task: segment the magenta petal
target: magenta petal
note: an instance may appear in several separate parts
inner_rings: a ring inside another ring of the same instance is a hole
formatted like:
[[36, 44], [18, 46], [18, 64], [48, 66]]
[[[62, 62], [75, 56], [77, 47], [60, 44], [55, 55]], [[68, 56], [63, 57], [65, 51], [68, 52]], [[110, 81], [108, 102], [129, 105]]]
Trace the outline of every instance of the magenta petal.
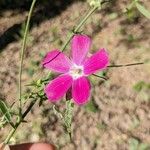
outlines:
[[79, 105], [86, 104], [84, 103], [88, 102], [88, 99], [90, 95], [90, 85], [89, 80], [85, 77], [81, 77], [73, 81], [72, 90], [72, 95], [73, 99], [75, 102], [76, 103]]
[[107, 66], [109, 62], [109, 59], [108, 54], [105, 49], [102, 49], [100, 50], [94, 54], [88, 59], [84, 62], [84, 73], [87, 75], [94, 73], [99, 70], [105, 69]]
[[71, 46], [72, 50], [72, 56], [74, 63], [78, 65], [82, 64], [82, 63], [84, 60], [87, 54], [91, 44], [91, 40], [88, 36], [84, 35], [75, 35], [72, 40], [72, 48]]
[[61, 73], [65, 73], [69, 71], [71, 64], [71, 62], [69, 58], [61, 52], [58, 50], [54, 50], [48, 53], [47, 54], [44, 59], [42, 63], [44, 67], [45, 67], [51, 70]]
[[49, 100], [54, 102], [62, 98], [67, 91], [71, 86], [73, 80], [71, 76], [67, 75], [61, 75], [59, 76], [53, 80], [48, 84], [46, 85], [45, 90], [46, 95]]

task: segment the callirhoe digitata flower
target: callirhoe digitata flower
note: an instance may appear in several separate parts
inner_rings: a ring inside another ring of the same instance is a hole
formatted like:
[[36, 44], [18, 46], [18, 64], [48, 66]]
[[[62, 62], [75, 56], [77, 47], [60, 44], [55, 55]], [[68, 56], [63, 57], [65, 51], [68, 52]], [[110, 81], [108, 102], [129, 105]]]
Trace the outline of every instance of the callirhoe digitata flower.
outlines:
[[91, 40], [88, 36], [84, 35], [75, 35], [72, 40], [71, 45], [71, 58], [69, 59], [65, 54], [58, 50], [53, 50], [48, 53], [47, 54], [44, 59], [42, 63], [45, 68], [49, 69], [58, 73], [62, 73], [58, 77], [48, 83], [45, 88], [45, 92], [47, 97], [50, 101], [55, 102], [61, 99], [70, 88], [71, 88], [73, 101], [77, 104], [80, 105], [84, 104], [89, 101], [90, 94], [90, 90], [91, 88], [88, 76], [98, 71], [105, 69], [109, 63], [108, 54], [104, 48], [99, 50], [95, 53], [89, 57], [87, 55], [91, 44]]

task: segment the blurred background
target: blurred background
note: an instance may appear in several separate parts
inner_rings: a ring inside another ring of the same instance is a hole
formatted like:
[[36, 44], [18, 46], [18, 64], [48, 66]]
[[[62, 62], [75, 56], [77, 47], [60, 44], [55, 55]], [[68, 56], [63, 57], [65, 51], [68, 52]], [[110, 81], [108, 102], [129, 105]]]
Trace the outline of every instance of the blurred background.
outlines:
[[[62, 150], [150, 150], [150, 62], [150, 20], [146, 18], [134, 7], [127, 11], [126, 9], [131, 3], [131, 1], [123, 0], [113, 0], [105, 4], [102, 9], [96, 12], [87, 22], [82, 31], [92, 38], [92, 46], [90, 52], [92, 53], [103, 47], [107, 49], [110, 56], [111, 64], [123, 64], [141, 62], [147, 62], [143, 65], [119, 68], [109, 68], [105, 71], [97, 74], [110, 78], [106, 81], [91, 76], [92, 86], [92, 90], [91, 101], [86, 105], [81, 107], [75, 106], [72, 128], [73, 130], [73, 141], [75, 142], [70, 143], [67, 135], [63, 127], [62, 121], [54, 114], [52, 107], [54, 105], [46, 101], [40, 108], [37, 104], [26, 119], [28, 123], [22, 124], [10, 142], [15, 143], [43, 141], [52, 143]], [[32, 81], [38, 79], [47, 75], [49, 71], [45, 70], [41, 67], [41, 60], [47, 52], [56, 48], [60, 48], [65, 41], [68, 33], [79, 21], [82, 14], [89, 10], [89, 6], [86, 0], [38, 0], [31, 19], [30, 30], [27, 40], [27, 47], [25, 54], [23, 76], [23, 85], [29, 84]], [[25, 28], [25, 23], [32, 0], [0, 0], [0, 90], [0, 99], [4, 100], [10, 105], [15, 101], [17, 101], [18, 81], [19, 54], [23, 35]], [[0, 128], [0, 142], [8, 134], [10, 127], [6, 126], [5, 128]], [[150, 9], [150, 1], [144, 0], [143, 3], [146, 8]], [[64, 109], [64, 99], [58, 105], [59, 109]], [[30, 91], [27, 86], [23, 86], [23, 90], [29, 93]], [[70, 46], [68, 46], [65, 53], [69, 54]]]

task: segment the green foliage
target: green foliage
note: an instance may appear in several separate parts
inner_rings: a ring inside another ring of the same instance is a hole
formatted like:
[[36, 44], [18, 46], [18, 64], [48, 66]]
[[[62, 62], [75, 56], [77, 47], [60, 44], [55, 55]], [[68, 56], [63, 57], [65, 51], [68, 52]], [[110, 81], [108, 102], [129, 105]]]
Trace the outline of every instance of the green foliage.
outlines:
[[141, 143], [139, 146], [139, 150], [149, 150], [150, 149], [150, 145], [149, 144]]
[[140, 124], [140, 120], [136, 117], [133, 117], [132, 126], [131, 124], [130, 130], [137, 128]]
[[147, 18], [150, 19], [150, 11], [146, 9], [146, 7], [142, 5], [139, 1], [140, 0], [132, 0], [131, 4], [129, 5], [128, 6], [126, 11], [128, 15], [130, 18], [135, 16], [137, 14], [133, 12], [136, 12], [132, 10], [136, 10], [133, 8], [137, 8], [137, 10]]
[[97, 106], [94, 102], [93, 100], [90, 100], [86, 105], [85, 107], [86, 111], [95, 113], [99, 111]]
[[97, 75], [104, 77], [106, 77], [107, 73], [107, 71], [105, 69], [104, 71], [100, 71]]
[[32, 91], [28, 92], [27, 92], [23, 95], [22, 100], [23, 101], [25, 102], [30, 99], [37, 99], [39, 102], [39, 107], [42, 105], [45, 100], [47, 100], [47, 96], [46, 98], [43, 88], [44, 90], [45, 83], [46, 85], [49, 81], [50, 80], [52, 79], [52, 76], [50, 72], [47, 77], [37, 80], [33, 81], [29, 84], [25, 85], [29, 87], [35, 87], [33, 88], [37, 90], [33, 92], [33, 90], [29, 89]]
[[150, 145], [145, 143], [140, 143], [137, 139], [133, 138], [129, 140], [129, 150], [149, 150], [150, 149]]
[[112, 12], [109, 16], [109, 19], [112, 20], [116, 19], [118, 16], [118, 15], [115, 11], [113, 14]]
[[144, 88], [149, 90], [150, 88], [150, 83], [145, 83], [144, 81], [140, 81], [134, 85], [133, 88], [135, 91], [140, 92], [143, 88], [144, 90]]
[[2, 117], [0, 121], [0, 129], [3, 128], [5, 128], [3, 127], [7, 124], [7, 120], [6, 122], [5, 117]]
[[127, 37], [127, 41], [130, 42], [130, 43], [135, 41], [137, 39], [133, 36], [135, 35], [129, 34]]
[[95, 75], [89, 77], [91, 82], [94, 84], [92, 85], [97, 85], [98, 84], [98, 80], [97, 80], [99, 77], [100, 81], [102, 81], [103, 82], [108, 79], [107, 76], [107, 70], [103, 70], [105, 71], [101, 71], [95, 74], [97, 76], [93, 76]]
[[40, 69], [39, 68], [40, 61], [37, 61], [31, 60], [30, 65], [29, 67], [25, 69], [26, 73], [31, 77], [33, 77], [34, 73], [35, 75], [36, 70]]
[[134, 139], [130, 139], [129, 144], [129, 150], [138, 150], [138, 146], [139, 142], [138, 140], [133, 138]]
[[134, 88], [135, 91], [140, 92], [144, 86], [145, 84], [145, 82], [143, 81], [139, 81], [139, 82], [135, 84], [133, 88]]
[[57, 108], [56, 110], [56, 106], [54, 105], [53, 105], [53, 110], [55, 115], [61, 119], [63, 119], [63, 115]]
[[97, 124], [97, 128], [100, 130], [106, 130], [107, 128], [107, 124], [106, 124], [103, 122], [99, 124]]
[[46, 53], [45, 52], [41, 50], [39, 53], [39, 57], [43, 59], [45, 57]]
[[138, 2], [136, 2], [136, 6], [140, 13], [143, 14], [146, 18], [150, 19], [150, 11], [148, 10], [142, 5]]
[[101, 4], [102, 0], [87, 0], [87, 2], [88, 2], [90, 6], [98, 7], [101, 8]]
[[7, 122], [11, 124], [11, 126], [15, 127], [14, 126], [14, 125], [11, 120], [12, 117], [10, 112], [10, 108], [8, 108], [8, 107], [4, 101], [0, 100], [0, 111], [3, 115], [1, 127], [4, 123], [5, 125], [5, 122]]
[[64, 112], [60, 112], [57, 108], [56, 110], [56, 106], [54, 104], [53, 109], [54, 113], [62, 120], [63, 120], [64, 124], [65, 124], [65, 128], [68, 134], [69, 134], [70, 140], [71, 138], [71, 126], [72, 122], [73, 114], [74, 103], [70, 100], [67, 100], [66, 103], [66, 107]]
[[148, 102], [150, 99], [150, 93], [149, 95], [150, 91], [150, 83], [147, 82], [147, 83], [143, 81], [140, 81], [136, 83], [133, 87], [134, 90], [139, 93], [139, 95], [142, 101], [144, 101]]
[[132, 3], [128, 5], [125, 11], [124, 12], [127, 16], [129, 22], [134, 22], [139, 15], [137, 12], [137, 10], [135, 6], [135, 1], [132, 1]]
[[87, 1], [91, 7], [98, 7], [96, 8], [101, 9], [102, 5], [103, 4], [110, 1], [106, 0], [87, 0]]
[[31, 77], [34, 75], [35, 71], [33, 68], [27, 68], [26, 70], [27, 74]]
[[67, 101], [66, 102], [66, 109], [64, 115], [64, 122], [67, 129], [67, 132], [70, 133], [71, 133], [71, 126], [73, 114], [74, 103], [70, 100], [69, 100]]

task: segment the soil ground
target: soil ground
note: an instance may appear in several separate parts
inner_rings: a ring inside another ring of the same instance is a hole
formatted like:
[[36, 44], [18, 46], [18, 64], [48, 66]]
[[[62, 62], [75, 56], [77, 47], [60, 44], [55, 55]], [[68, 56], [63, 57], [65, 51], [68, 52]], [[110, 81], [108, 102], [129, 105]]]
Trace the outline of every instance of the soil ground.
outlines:
[[[118, 0], [98, 11], [90, 18], [84, 28], [83, 32], [92, 38], [92, 42], [91, 53], [103, 47], [107, 49], [110, 56], [111, 64], [123, 64], [139, 62], [148, 62], [142, 65], [118, 68], [108, 68], [106, 74], [109, 79], [108, 81], [104, 81], [98, 78], [92, 78], [92, 88], [91, 103], [81, 107], [75, 106], [73, 123], [72, 127], [73, 131], [73, 141], [75, 142], [70, 143], [68, 137], [65, 132], [61, 121], [54, 113], [52, 107], [54, 105], [46, 101], [41, 108], [37, 104], [26, 119], [29, 123], [21, 125], [18, 131], [12, 139], [10, 143], [16, 143], [36, 141], [46, 141], [55, 144], [60, 150], [136, 150], [150, 150], [150, 66], [149, 62], [150, 56], [150, 22], [135, 9], [128, 17], [123, 11], [129, 3], [124, 0], [120, 1]], [[70, 3], [65, 7], [61, 7], [57, 0], [55, 11], [51, 7], [44, 12], [44, 7], [37, 7], [34, 13], [33, 22], [31, 26], [28, 42], [28, 46], [25, 53], [23, 77], [23, 85], [29, 83], [34, 79], [40, 78], [49, 72], [40, 68], [40, 63], [44, 54], [49, 51], [56, 48], [60, 48], [67, 37], [67, 34], [79, 20], [81, 15], [85, 13], [89, 8], [88, 4], [83, 1], [74, 1]], [[0, 14], [0, 90], [0, 98], [5, 100], [10, 104], [17, 100], [17, 90], [19, 59], [19, 53], [21, 46], [21, 39], [24, 28], [22, 24], [25, 20], [27, 15], [27, 10], [7, 9]], [[3, 140], [8, 133], [9, 125], [5, 128], [0, 130], [0, 139]], [[150, 8], [150, 3], [148, 0], [143, 2], [147, 8]], [[60, 109], [64, 107], [64, 103], [60, 102]], [[12, 39], [8, 40], [9, 36]], [[26, 90], [25, 85], [23, 90]], [[64, 51], [67, 53], [70, 51]]]

